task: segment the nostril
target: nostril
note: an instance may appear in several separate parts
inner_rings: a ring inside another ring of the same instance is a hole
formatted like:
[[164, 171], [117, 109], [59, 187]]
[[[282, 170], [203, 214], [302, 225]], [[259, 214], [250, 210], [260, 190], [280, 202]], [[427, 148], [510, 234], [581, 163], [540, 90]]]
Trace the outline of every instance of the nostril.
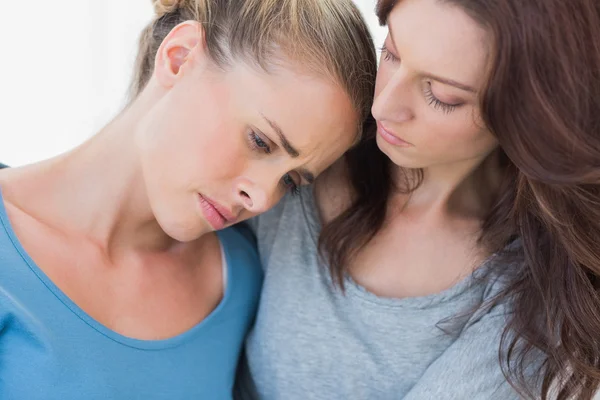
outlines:
[[247, 192], [243, 191], [240, 191], [240, 195], [245, 203], [248, 207], [252, 207], [253, 203], [250, 197]]

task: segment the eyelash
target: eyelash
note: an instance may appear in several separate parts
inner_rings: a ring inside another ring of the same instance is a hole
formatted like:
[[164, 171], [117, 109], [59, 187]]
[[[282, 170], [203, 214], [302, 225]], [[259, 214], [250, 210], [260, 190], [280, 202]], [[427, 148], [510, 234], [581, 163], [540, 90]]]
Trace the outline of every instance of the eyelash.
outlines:
[[456, 109], [457, 105], [448, 104], [443, 102], [436, 98], [432, 91], [431, 83], [427, 83], [427, 86], [425, 90], [425, 94], [427, 101], [429, 105], [436, 109], [442, 110], [446, 114], [450, 113]]
[[287, 175], [286, 173], [282, 179], [282, 181], [285, 186], [291, 194], [292, 196], [296, 196], [300, 194], [300, 189], [298, 185], [295, 182], [289, 173]]
[[397, 62], [401, 60], [389, 51], [385, 45], [383, 45], [380, 49], [381, 52], [384, 56], [384, 60], [386, 61]]
[[254, 150], [261, 151], [267, 154], [271, 154], [271, 149], [267, 143], [256, 133], [256, 132], [252, 131], [249, 134], [249, 139], [250, 137], [251, 144]]
[[[446, 113], [450, 113], [456, 109], [457, 105], [453, 105], [445, 103], [436, 98], [432, 91], [430, 82], [425, 90], [425, 94], [428, 104], [437, 110], [441, 110]], [[400, 59], [394, 55], [389, 51], [384, 44], [380, 49], [384, 56], [384, 60], [394, 62], [400, 61]]]
[[[254, 150], [261, 151], [267, 154], [271, 154], [271, 149], [267, 143], [255, 132], [251, 131], [249, 135], [250, 140], [251, 144]], [[289, 173], [288, 173], [283, 176], [282, 181], [283, 185], [288, 189], [293, 196], [298, 195], [300, 190], [298, 185], [295, 182]]]

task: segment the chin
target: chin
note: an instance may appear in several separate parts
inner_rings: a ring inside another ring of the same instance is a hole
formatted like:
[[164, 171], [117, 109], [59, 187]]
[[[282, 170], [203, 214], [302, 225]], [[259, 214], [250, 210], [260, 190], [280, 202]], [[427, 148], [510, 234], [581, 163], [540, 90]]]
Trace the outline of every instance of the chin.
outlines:
[[174, 240], [182, 243], [194, 241], [204, 234], [212, 230], [198, 219], [198, 216], [190, 215], [183, 215], [183, 213], [173, 213], [172, 209], [165, 212], [158, 212], [154, 214], [157, 222], [160, 227], [165, 234]]
[[380, 150], [383, 153], [397, 166], [410, 169], [422, 168], [426, 166], [416, 160], [405, 152], [403, 148], [396, 148], [390, 145], [386, 142], [378, 138], [377, 143]]
[[194, 241], [210, 231], [212, 230], [207, 229], [195, 229], [190, 227], [172, 226], [168, 227], [162, 229], [169, 237], [178, 242], [185, 243]]

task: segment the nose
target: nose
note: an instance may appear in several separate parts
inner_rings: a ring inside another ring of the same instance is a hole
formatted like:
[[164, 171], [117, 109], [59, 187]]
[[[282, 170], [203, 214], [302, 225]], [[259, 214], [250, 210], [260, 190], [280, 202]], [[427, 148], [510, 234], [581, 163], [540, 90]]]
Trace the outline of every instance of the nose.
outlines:
[[386, 78], [381, 76], [381, 82], [378, 82], [380, 86], [376, 94], [372, 108], [372, 113], [375, 119], [379, 121], [389, 121], [397, 123], [402, 123], [411, 120], [414, 116], [411, 105], [411, 89], [408, 83], [410, 78], [407, 71], [401, 66], [392, 73]]
[[282, 196], [281, 190], [278, 187], [278, 180], [275, 184], [271, 184], [259, 182], [255, 182], [245, 179], [241, 179], [236, 186], [236, 195], [240, 204], [247, 210], [253, 214], [257, 214], [262, 213], [268, 210], [277, 203]]

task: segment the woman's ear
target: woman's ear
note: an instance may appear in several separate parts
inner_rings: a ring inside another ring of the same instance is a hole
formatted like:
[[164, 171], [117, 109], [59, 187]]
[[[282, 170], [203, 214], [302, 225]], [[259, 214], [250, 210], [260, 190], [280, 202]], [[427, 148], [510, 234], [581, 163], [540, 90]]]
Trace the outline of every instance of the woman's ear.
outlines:
[[205, 39], [204, 28], [199, 22], [193, 21], [186, 21], [174, 27], [162, 42], [157, 52], [155, 60], [154, 75], [161, 86], [168, 88], [172, 87], [179, 78], [183, 75], [183, 71], [190, 68], [192, 64], [199, 62], [205, 61], [208, 55]]

